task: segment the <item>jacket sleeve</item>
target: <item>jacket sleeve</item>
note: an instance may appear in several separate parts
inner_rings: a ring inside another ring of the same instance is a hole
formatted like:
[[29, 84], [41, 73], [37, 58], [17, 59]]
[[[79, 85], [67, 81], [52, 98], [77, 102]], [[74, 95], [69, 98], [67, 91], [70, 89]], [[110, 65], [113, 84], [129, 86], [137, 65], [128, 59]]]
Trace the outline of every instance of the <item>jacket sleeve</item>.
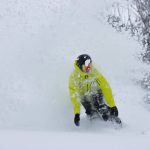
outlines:
[[104, 76], [101, 74], [96, 70], [97, 78], [98, 79], [96, 79], [99, 85], [100, 89], [101, 89], [107, 104], [108, 104], [109, 107], [114, 107], [115, 106], [115, 102], [113, 97], [111, 88], [108, 83]]
[[78, 86], [76, 85], [76, 81], [74, 77], [73, 72], [70, 76], [69, 81], [69, 86], [70, 98], [73, 106], [74, 112], [74, 114], [80, 114], [80, 102], [77, 100], [79, 99]]

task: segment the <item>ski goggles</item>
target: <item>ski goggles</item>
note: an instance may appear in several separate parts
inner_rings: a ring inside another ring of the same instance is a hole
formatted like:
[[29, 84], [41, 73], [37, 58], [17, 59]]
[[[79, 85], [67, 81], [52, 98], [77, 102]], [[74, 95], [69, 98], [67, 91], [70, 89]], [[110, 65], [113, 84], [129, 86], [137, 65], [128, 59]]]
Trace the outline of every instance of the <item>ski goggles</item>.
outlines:
[[90, 63], [87, 65], [83, 64], [82, 67], [82, 71], [87, 73], [91, 71], [92, 65], [92, 63]]

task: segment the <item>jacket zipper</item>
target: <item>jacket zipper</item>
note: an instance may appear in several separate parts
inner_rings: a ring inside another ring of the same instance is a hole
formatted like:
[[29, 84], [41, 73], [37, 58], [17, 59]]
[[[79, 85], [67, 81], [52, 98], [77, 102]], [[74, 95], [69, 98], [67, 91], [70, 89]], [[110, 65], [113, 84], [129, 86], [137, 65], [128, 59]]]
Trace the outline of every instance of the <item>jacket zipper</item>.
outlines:
[[88, 82], [87, 84], [87, 93], [88, 91]]
[[88, 76], [85, 76], [86, 81], [87, 85], [87, 93], [88, 91], [88, 78], [87, 80]]
[[87, 93], [89, 88], [88, 84], [88, 80], [86, 80], [87, 86]]

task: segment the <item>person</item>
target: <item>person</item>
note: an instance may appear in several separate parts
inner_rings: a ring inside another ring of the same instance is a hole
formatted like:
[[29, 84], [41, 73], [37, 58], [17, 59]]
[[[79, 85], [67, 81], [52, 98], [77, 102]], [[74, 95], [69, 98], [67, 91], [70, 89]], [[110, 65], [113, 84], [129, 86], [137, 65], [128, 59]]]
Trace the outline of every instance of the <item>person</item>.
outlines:
[[[107, 81], [103, 75], [93, 66], [91, 57], [87, 54], [83, 54], [79, 56], [78, 56], [74, 64], [74, 69], [69, 78], [69, 86], [70, 98], [73, 105], [74, 115], [74, 122], [76, 126], [80, 126], [80, 111], [81, 103], [85, 109], [85, 113], [90, 117], [98, 110], [108, 110], [103, 112], [108, 112], [109, 110], [110, 115], [116, 116], [117, 118], [118, 114], [118, 110], [115, 104], [114, 97], [113, 99], [112, 91]], [[103, 120], [107, 121], [109, 117], [107, 113], [103, 113], [102, 116]], [[106, 107], [105, 108], [107, 109], [100, 109], [102, 108]]]

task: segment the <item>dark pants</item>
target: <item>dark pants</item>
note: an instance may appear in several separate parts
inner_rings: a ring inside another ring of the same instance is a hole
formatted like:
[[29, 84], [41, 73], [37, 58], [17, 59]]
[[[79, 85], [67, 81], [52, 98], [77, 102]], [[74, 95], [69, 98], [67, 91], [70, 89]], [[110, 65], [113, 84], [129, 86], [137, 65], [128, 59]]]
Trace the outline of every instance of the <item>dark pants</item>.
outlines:
[[98, 90], [96, 94], [87, 95], [83, 96], [82, 101], [81, 102], [86, 111], [84, 112], [88, 115], [92, 115], [94, 111], [98, 110], [100, 107], [100, 106], [104, 104], [103, 95], [101, 91], [102, 90]]

